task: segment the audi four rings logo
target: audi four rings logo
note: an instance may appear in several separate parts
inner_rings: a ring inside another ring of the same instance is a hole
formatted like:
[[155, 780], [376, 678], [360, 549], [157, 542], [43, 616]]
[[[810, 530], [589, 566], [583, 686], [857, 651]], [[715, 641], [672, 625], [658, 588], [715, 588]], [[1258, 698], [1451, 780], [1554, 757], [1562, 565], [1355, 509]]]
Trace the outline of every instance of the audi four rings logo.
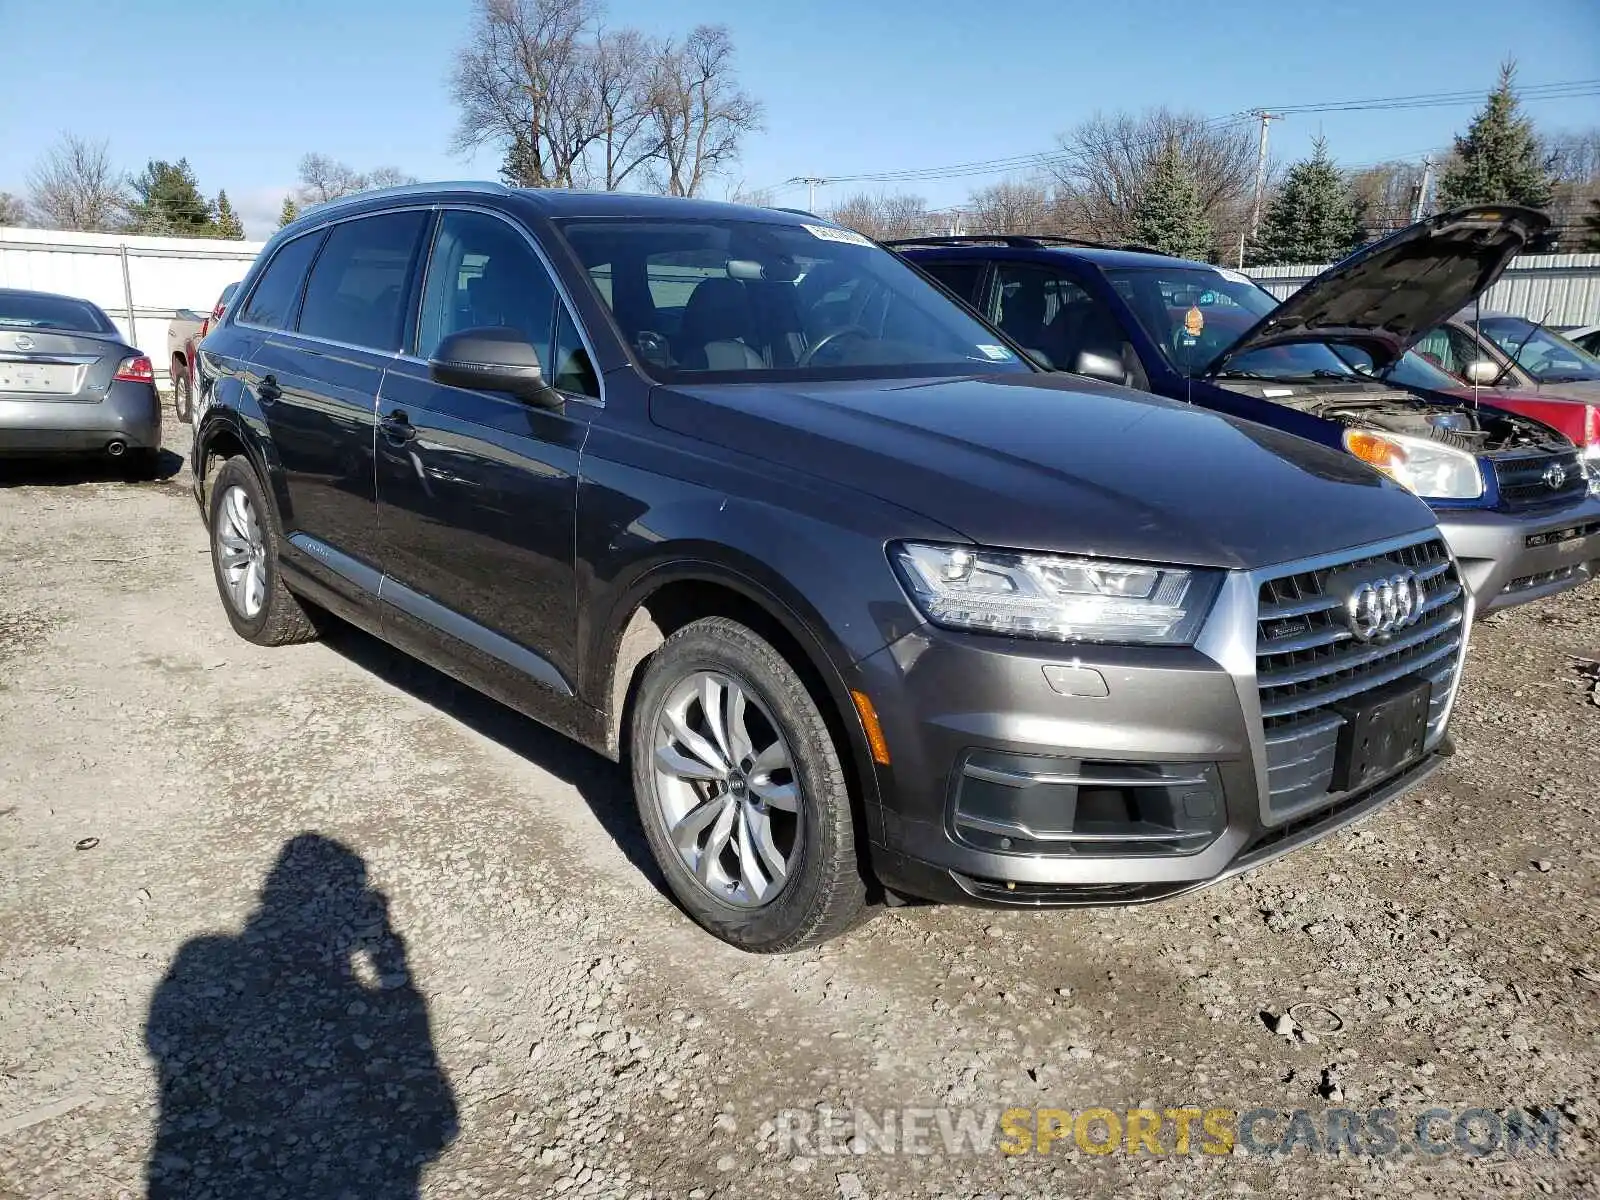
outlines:
[[1553, 463], [1544, 470], [1542, 477], [1544, 483], [1553, 490], [1558, 490], [1566, 483], [1567, 473], [1563, 465], [1559, 463]]
[[1426, 590], [1422, 580], [1410, 569], [1400, 569], [1392, 573], [1379, 575], [1363, 573], [1330, 579], [1330, 589], [1342, 599], [1345, 620], [1355, 638], [1363, 642], [1386, 638], [1420, 621], [1427, 601]]

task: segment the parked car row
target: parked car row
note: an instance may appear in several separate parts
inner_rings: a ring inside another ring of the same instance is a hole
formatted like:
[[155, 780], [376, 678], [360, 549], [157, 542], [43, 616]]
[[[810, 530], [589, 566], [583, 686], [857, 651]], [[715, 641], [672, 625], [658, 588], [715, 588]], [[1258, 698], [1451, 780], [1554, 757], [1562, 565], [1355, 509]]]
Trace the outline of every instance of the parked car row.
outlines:
[[[1481, 614], [1582, 584], [1600, 564], [1600, 499], [1591, 494], [1588, 465], [1568, 434], [1587, 431], [1593, 410], [1582, 414], [1583, 430], [1557, 431], [1541, 407], [1525, 416], [1516, 398], [1486, 406], [1409, 348], [1455, 338], [1520, 340], [1524, 363], [1533, 345], [1562, 382], [1581, 376], [1585, 368], [1542, 348], [1557, 338], [1527, 323], [1484, 318], [1478, 334], [1447, 320], [1489, 286], [1524, 244], [1548, 230], [1548, 219], [1531, 209], [1465, 209], [1426, 220], [1355, 254], [1280, 303], [1246, 276], [1223, 268], [1146, 252], [1089, 246], [1067, 239], [971, 236], [896, 243], [898, 250], [1000, 326], [1020, 345], [1059, 366], [1272, 426], [1351, 453], [1406, 486], [1432, 506]], [[1488, 383], [1484, 348], [1459, 367]]]
[[323, 205], [273, 238], [198, 351], [193, 469], [225, 612], [241, 637], [269, 645], [316, 637], [318, 609], [336, 614], [630, 767], [643, 829], [673, 893], [702, 926], [750, 951], [792, 950], [843, 931], [872, 894], [1032, 906], [1157, 900], [1251, 868], [1374, 810], [1438, 766], [1474, 613], [1574, 585], [1600, 560], [1600, 508], [1575, 445], [1539, 421], [1386, 378], [1421, 336], [1484, 290], [1544, 218], [1523, 210], [1466, 210], [1429, 221], [1371, 248], [1282, 306], [1240, 274], [1162, 256], [1030, 239], [970, 239], [889, 249], [809, 214], [662, 198], [437, 184]]
[[[599, 752], [628, 763], [643, 829], [671, 891], [704, 928], [749, 951], [793, 950], [841, 933], [873, 896], [1029, 906], [1143, 902], [1182, 893], [1270, 861], [1382, 806], [1439, 766], [1474, 616], [1579, 584], [1600, 567], [1600, 498], [1581, 447], [1518, 403], [1584, 404], [1497, 386], [1537, 366], [1520, 331], [1493, 379], [1477, 357], [1452, 374], [1432, 342], [1545, 223], [1531, 210], [1472, 208], [1437, 216], [1357, 253], [1281, 305], [1241, 273], [1152, 253], [1039, 237], [936, 238], [889, 248], [809, 214], [678, 199], [451, 184], [390, 189], [322, 206], [278, 233], [205, 323], [168, 347], [194, 388], [192, 468], [224, 611], [240, 636], [267, 646], [315, 638], [321, 611], [336, 614]], [[0, 314], [0, 416], [64, 402], [67, 390], [15, 398], [6, 389], [83, 383], [40, 365]], [[1473, 338], [1501, 347], [1487, 317], [1469, 323]]]

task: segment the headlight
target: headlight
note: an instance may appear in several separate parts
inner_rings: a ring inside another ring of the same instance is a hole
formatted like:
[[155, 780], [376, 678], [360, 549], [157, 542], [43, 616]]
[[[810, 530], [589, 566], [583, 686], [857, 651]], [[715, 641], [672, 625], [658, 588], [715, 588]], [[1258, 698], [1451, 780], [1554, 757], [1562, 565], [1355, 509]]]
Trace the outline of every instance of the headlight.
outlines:
[[1042, 554], [1030, 554], [956, 546], [904, 543], [891, 546], [891, 558], [920, 610], [932, 623], [949, 628], [1041, 639], [1180, 645], [1191, 645], [1214, 600], [1222, 578], [1221, 572]]
[[1476, 499], [1484, 494], [1484, 481], [1476, 457], [1470, 453], [1426, 438], [1364, 429], [1346, 429], [1342, 440], [1348, 451], [1423, 498]]

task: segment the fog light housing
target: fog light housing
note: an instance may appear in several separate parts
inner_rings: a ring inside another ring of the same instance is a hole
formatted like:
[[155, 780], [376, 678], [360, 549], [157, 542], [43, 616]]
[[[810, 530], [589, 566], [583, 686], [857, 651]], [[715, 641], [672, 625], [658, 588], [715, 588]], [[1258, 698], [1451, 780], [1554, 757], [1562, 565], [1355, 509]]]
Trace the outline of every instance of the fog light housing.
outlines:
[[961, 760], [953, 791], [950, 819], [954, 836], [975, 848], [1004, 853], [1064, 856], [1188, 855], [1202, 850], [1221, 834], [1226, 822], [1226, 805], [1218, 767], [1215, 763], [1156, 763], [1022, 755], [973, 748]]

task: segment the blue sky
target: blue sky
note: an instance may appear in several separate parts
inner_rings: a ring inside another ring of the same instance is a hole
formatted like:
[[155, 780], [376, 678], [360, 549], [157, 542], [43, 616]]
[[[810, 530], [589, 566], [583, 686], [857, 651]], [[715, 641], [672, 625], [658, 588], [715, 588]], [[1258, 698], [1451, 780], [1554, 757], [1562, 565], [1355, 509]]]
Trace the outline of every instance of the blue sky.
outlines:
[[[1168, 104], [1212, 115], [1259, 107], [1490, 87], [1501, 58], [1516, 57], [1524, 84], [1600, 78], [1600, 15], [1595, 0], [1360, 0], [1310, 5], [1291, 0], [1018, 0], [994, 5], [964, 0], [611, 0], [608, 21], [667, 34], [703, 21], [727, 24], [738, 47], [742, 81], [766, 106], [766, 131], [752, 137], [731, 184], [761, 187], [801, 174], [842, 175], [983, 160], [1049, 150], [1056, 135], [1094, 111]], [[497, 158], [461, 159], [448, 151], [454, 116], [446, 85], [451, 58], [469, 28], [469, 0], [144, 0], [0, 1], [6, 69], [0, 73], [0, 188], [20, 193], [33, 162], [63, 130], [108, 141], [116, 164], [132, 172], [150, 158], [188, 157], [208, 195], [226, 187], [254, 235], [268, 231], [305, 151], [322, 151], [360, 168], [392, 164], [422, 178], [493, 177]], [[1301, 155], [1320, 131], [1342, 163], [1363, 163], [1440, 148], [1472, 115], [1470, 106], [1299, 117], [1273, 126], [1273, 153], [1286, 159]], [[1600, 124], [1600, 104], [1594, 96], [1531, 106], [1542, 127], [1573, 129]], [[934, 204], [960, 203], [979, 178], [914, 185]], [[819, 192], [819, 208], [853, 189], [843, 186]], [[782, 199], [805, 202], [801, 188]]]

